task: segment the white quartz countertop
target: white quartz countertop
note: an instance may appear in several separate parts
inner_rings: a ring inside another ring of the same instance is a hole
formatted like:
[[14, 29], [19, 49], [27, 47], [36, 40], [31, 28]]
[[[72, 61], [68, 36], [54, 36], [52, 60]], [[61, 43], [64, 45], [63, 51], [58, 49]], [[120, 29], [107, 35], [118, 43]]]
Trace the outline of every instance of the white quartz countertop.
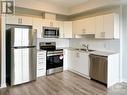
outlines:
[[[89, 54], [102, 55], [102, 56], [109, 56], [109, 55], [113, 55], [113, 54], [119, 54], [119, 52], [113, 52], [113, 51], [101, 51], [101, 50], [94, 50], [94, 51], [90, 51]], [[82, 51], [82, 50], [80, 50], [80, 49], [83, 49], [83, 48], [73, 48], [73, 47], [68, 47], [67, 48], [65, 47], [65, 48], [61, 48], [61, 49], [68, 49], [68, 50], [78, 50], [78, 51]], [[86, 51], [83, 51], [83, 52], [86, 52]], [[60, 49], [60, 48], [59, 48]], [[78, 49], [79, 49], [79, 50]]]
[[116, 52], [106, 51], [92, 51], [94, 52], [90, 52], [90, 54], [100, 55], [105, 56], [107, 56], [115, 54], [120, 54]]

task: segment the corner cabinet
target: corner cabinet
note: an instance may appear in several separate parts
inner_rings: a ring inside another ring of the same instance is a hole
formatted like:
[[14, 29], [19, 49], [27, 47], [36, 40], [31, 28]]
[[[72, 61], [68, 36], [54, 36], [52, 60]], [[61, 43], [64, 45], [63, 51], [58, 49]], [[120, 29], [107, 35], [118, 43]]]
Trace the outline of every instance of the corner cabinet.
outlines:
[[6, 16], [6, 24], [10, 24], [21, 25], [31, 25], [32, 27], [32, 17], [23, 16], [9, 15], [10, 16]]
[[110, 39], [119, 39], [119, 30], [120, 32], [119, 27], [119, 15], [115, 13], [111, 13], [113, 14], [108, 14], [100, 16], [97, 16], [95, 22], [96, 27], [95, 38]]

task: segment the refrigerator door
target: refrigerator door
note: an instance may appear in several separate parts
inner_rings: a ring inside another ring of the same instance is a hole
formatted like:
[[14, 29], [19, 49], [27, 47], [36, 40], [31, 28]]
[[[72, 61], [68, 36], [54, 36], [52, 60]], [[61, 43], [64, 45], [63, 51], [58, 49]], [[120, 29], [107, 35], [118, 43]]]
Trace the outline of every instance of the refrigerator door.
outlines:
[[12, 56], [12, 62], [13, 60], [11, 67], [12, 68], [14, 69], [11, 69], [11, 76], [12, 74], [11, 78], [12, 82], [11, 80], [11, 85], [15, 85], [25, 83], [36, 79], [36, 48], [21, 48], [23, 49], [19, 48], [20, 49], [16, 48], [18, 49], [12, 49], [12, 53], [14, 53], [10, 56]]
[[36, 41], [35, 43], [36, 37], [35, 39], [36, 36], [34, 32], [32, 31], [33, 30], [28, 27], [15, 27], [17, 28], [12, 28], [11, 33], [12, 33], [11, 36], [11, 46], [14, 47], [28, 46], [36, 46]]

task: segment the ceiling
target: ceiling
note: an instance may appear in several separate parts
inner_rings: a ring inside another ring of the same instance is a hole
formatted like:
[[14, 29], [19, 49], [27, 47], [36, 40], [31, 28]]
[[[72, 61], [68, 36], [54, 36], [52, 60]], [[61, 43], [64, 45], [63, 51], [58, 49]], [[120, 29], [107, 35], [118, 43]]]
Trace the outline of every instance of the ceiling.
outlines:
[[35, 0], [37, 1], [49, 3], [52, 4], [50, 3], [57, 5], [67, 8], [71, 8], [77, 6], [79, 6], [86, 3], [91, 2], [101, 2], [105, 3], [110, 2], [113, 4], [117, 3], [115, 2], [119, 3], [123, 3], [127, 2], [127, 0]]
[[37, 0], [37, 1], [50, 3], [61, 6], [68, 8], [73, 7], [86, 2], [90, 0]]
[[26, 8], [38, 10], [49, 12], [59, 14], [70, 15], [83, 12], [86, 11], [87, 11], [98, 8], [109, 6], [124, 4], [127, 4], [127, 0], [15, 0], [16, 2], [16, 6]]

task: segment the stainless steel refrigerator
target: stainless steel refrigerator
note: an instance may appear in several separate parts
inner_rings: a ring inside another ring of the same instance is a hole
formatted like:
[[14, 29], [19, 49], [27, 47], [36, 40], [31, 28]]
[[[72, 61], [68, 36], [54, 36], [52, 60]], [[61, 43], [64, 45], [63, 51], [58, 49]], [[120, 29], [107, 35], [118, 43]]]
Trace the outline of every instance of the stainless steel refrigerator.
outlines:
[[36, 54], [36, 32], [32, 31], [32, 27], [24, 26], [11, 26], [11, 28], [6, 31], [6, 82], [10, 85], [16, 85], [32, 81], [36, 79]]

